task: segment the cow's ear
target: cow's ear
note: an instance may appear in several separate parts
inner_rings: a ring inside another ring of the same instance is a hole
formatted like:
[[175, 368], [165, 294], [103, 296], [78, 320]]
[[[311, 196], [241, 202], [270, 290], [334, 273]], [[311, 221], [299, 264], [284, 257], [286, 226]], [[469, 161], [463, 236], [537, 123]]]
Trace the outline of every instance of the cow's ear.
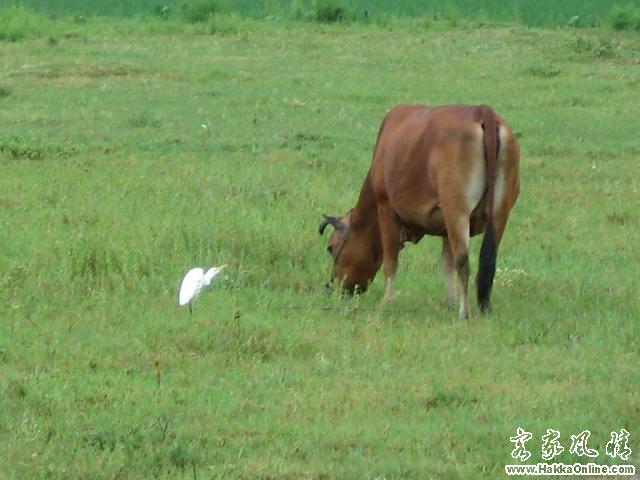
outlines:
[[346, 226], [339, 217], [331, 216], [324, 215], [324, 219], [322, 221], [319, 226], [319, 232], [321, 236], [328, 225], [332, 225], [336, 230], [342, 230], [346, 228]]

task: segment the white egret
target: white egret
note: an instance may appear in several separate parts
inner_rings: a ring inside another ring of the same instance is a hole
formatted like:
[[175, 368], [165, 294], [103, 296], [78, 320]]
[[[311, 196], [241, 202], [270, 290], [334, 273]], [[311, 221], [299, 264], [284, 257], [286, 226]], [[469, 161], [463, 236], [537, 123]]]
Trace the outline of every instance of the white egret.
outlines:
[[205, 272], [203, 268], [198, 267], [192, 269], [187, 272], [181, 284], [179, 295], [179, 305], [182, 306], [189, 304], [190, 314], [192, 310], [192, 305], [195, 300], [200, 294], [203, 288], [209, 286], [217, 275], [224, 269], [226, 265], [221, 265], [223, 266], [211, 268]]

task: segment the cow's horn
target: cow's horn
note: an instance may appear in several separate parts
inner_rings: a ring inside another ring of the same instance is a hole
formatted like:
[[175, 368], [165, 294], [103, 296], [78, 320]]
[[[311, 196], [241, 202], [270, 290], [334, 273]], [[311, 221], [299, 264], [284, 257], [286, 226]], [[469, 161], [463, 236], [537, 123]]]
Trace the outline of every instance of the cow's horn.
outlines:
[[322, 235], [327, 226], [330, 224], [336, 228], [336, 229], [340, 228], [340, 221], [337, 217], [324, 215], [323, 214], [324, 218], [322, 221], [319, 226], [319, 233]]

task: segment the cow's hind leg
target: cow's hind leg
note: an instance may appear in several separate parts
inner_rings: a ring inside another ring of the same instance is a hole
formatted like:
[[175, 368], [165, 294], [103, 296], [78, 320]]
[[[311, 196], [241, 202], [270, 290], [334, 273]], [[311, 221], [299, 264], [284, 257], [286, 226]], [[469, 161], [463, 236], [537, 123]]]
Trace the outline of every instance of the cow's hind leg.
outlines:
[[469, 275], [470, 275], [468, 251], [470, 234], [470, 225], [468, 212], [452, 211], [444, 211], [447, 230], [447, 236], [453, 259], [453, 263], [458, 277], [459, 283], [460, 305], [459, 314], [461, 318], [469, 318], [468, 293]]
[[[515, 200], [506, 199], [501, 201], [494, 207], [493, 220], [494, 227], [493, 232], [489, 232], [488, 225], [485, 229], [481, 252], [480, 253], [480, 263], [477, 280], [478, 288], [478, 302], [482, 313], [488, 313], [491, 309], [491, 303], [490, 299], [495, 269], [495, 260], [497, 256], [497, 252], [505, 230], [510, 210], [515, 202]], [[483, 279], [483, 269], [482, 264], [485, 253], [485, 248], [490, 252], [489, 255], [493, 255], [493, 264], [491, 276], [486, 281], [487, 274]], [[481, 287], [485, 288], [483, 292]], [[481, 284], [484, 280], [485, 284]]]
[[455, 266], [454, 259], [449, 240], [447, 236], [443, 236], [441, 262], [443, 273], [447, 288], [447, 292], [446, 307], [452, 307], [455, 305], [456, 301], [455, 272]]
[[483, 273], [482, 256], [488, 229], [485, 227], [485, 237], [481, 251], [477, 282], [478, 286], [478, 303], [482, 312], [488, 312], [491, 308], [490, 300], [495, 268], [495, 258], [505, 230], [510, 212], [517, 200], [519, 193], [519, 147], [516, 137], [508, 133], [505, 128], [501, 127], [499, 132], [500, 144], [496, 174], [493, 207], [493, 223], [494, 227], [493, 238], [487, 241], [487, 250], [494, 249], [489, 254], [494, 256], [493, 265], [489, 274], [486, 273], [486, 266]]
[[396, 215], [392, 208], [387, 204], [380, 204], [378, 207], [378, 215], [383, 251], [383, 268], [385, 279], [385, 291], [383, 299], [383, 303], [393, 298], [394, 290], [394, 282], [397, 270], [400, 245], [400, 240], [399, 223]]

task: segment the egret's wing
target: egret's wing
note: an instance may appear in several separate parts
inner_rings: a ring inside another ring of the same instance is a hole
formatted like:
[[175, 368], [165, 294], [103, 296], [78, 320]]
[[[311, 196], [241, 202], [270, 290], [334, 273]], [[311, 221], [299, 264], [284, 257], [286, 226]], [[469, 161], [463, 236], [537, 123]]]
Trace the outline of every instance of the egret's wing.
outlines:
[[203, 286], [204, 270], [201, 268], [195, 268], [186, 273], [181, 285], [179, 295], [179, 305], [182, 306], [186, 305], [198, 296]]
[[210, 285], [212, 281], [222, 270], [226, 265], [225, 265], [218, 267], [214, 267], [208, 270], [204, 275], [204, 285]]

